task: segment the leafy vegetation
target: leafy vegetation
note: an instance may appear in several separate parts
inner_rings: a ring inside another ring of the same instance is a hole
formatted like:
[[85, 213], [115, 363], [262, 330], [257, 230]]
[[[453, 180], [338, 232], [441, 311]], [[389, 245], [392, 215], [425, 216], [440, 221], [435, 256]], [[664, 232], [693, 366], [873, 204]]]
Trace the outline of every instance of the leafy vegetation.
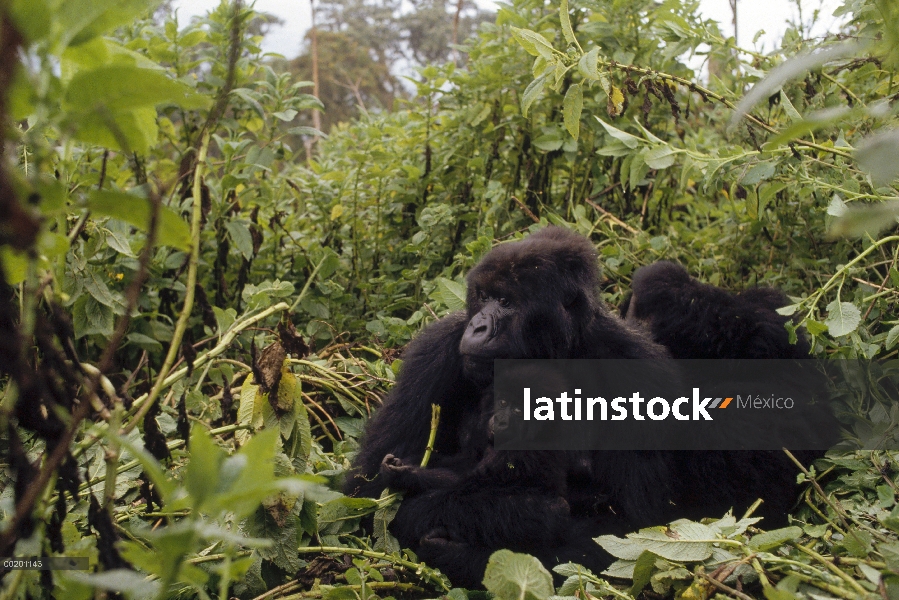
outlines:
[[[605, 300], [617, 304], [635, 268], [660, 258], [677, 259], [704, 281], [736, 289], [759, 283], [781, 286], [820, 356], [883, 359], [845, 420], [848, 448], [866, 447], [898, 430], [899, 410], [877, 393], [876, 384], [894, 382], [899, 340], [899, 236], [895, 235], [899, 18], [888, 0], [847, 0], [840, 10], [846, 29], [828, 40], [806, 40], [802, 22], [787, 30], [780, 50], [766, 56], [737, 47], [688, 0], [580, 0], [572, 5], [513, 0], [462, 46], [468, 60], [423, 66], [415, 79], [415, 97], [390, 111], [371, 105], [354, 120], [335, 124], [307, 156], [302, 142], [316, 135], [308, 116], [323, 105], [283, 64], [261, 55], [259, 15], [238, 3], [224, 3], [201, 21], [153, 20], [146, 2], [12, 0], [0, 10], [0, 112], [7, 122], [0, 175], [2, 438], [6, 470], [2, 478], [0, 556], [89, 556], [92, 573], [13, 571], [3, 574], [3, 597], [94, 597], [98, 590], [135, 597], [465, 597], [446, 578], [399, 549], [384, 529], [396, 502], [345, 498], [334, 490], [365, 422], [399, 371], [398, 349], [425, 324], [464, 305], [464, 273], [495, 243], [551, 222], [590, 236], [600, 251]], [[713, 597], [899, 597], [898, 456], [878, 451], [831, 456], [798, 474], [807, 489], [790, 528], [766, 532], [751, 516], [727, 515], [598, 541], [619, 560], [608, 574], [587, 573], [572, 564], [556, 568], [568, 581], [558, 591], [536, 560], [501, 551], [489, 566], [484, 583], [499, 597]], [[334, 59], [379, 56], [364, 38], [346, 42], [337, 26], [323, 43]], [[365, 84], [388, 92], [393, 75], [384, 61]], [[420, 61], [446, 59], [438, 50], [422, 44]], [[367, 537], [359, 522], [374, 512], [375, 536]]]

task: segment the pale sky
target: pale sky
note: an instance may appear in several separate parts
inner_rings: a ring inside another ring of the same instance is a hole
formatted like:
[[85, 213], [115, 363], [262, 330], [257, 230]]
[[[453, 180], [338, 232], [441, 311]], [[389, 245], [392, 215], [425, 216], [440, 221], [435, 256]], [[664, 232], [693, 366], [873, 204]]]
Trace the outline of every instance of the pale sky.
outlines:
[[[769, 51], [774, 48], [785, 30], [787, 20], [799, 16], [795, 0], [738, 0], [738, 41], [741, 46], [752, 49]], [[290, 59], [298, 54], [305, 34], [311, 23], [310, 0], [256, 0], [255, 5], [256, 10], [275, 14], [285, 22], [283, 26], [272, 29], [263, 42], [263, 47], [266, 51], [281, 53]], [[819, 22], [812, 33], [820, 35], [834, 28], [838, 21], [832, 15], [833, 10], [843, 3], [839, 0], [802, 0], [803, 20], [808, 20], [814, 9], [821, 7]], [[732, 14], [728, 0], [701, 0], [701, 9], [704, 16], [720, 21], [722, 32], [732, 33]], [[219, 4], [219, 0], [175, 0], [174, 5], [179, 9], [179, 16], [185, 24], [191, 16], [203, 14]], [[751, 40], [760, 29], [766, 32], [754, 45]], [[478, 0], [481, 6], [492, 6], [491, 0]]]

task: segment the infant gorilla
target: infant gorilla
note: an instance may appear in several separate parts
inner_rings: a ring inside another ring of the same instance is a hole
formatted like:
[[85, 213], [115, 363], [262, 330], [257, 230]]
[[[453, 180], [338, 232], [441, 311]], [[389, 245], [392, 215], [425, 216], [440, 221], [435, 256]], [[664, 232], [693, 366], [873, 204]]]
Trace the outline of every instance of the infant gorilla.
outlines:
[[[588, 480], [589, 458], [581, 453], [546, 451], [498, 451], [493, 445], [494, 432], [507, 426], [513, 408], [502, 398], [495, 408], [492, 389], [482, 393], [480, 413], [474, 426], [462, 428], [469, 433], [461, 443], [465, 451], [441, 462], [440, 467], [424, 467], [406, 464], [392, 453], [384, 457], [380, 473], [391, 489], [404, 492], [405, 496], [391, 530], [403, 547], [415, 548], [421, 559], [430, 564], [438, 560], [442, 570], [457, 586], [478, 587], [489, 557], [498, 547], [535, 555], [549, 565], [570, 561], [599, 570], [609, 561], [585, 533], [585, 526], [597, 536], [600, 530], [595, 523], [572, 518], [568, 500], [570, 480], [583, 470], [582, 479]], [[471, 523], [487, 522], [497, 526], [474, 528]]]

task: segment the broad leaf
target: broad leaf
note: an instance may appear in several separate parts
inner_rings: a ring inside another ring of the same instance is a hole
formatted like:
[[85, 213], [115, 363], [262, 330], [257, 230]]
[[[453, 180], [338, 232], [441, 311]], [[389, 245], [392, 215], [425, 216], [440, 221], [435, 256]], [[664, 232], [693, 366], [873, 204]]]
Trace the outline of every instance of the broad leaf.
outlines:
[[874, 184], [878, 186], [889, 184], [899, 176], [899, 162], [897, 158], [899, 154], [899, 128], [886, 131], [881, 131], [864, 139], [857, 144], [856, 156], [861, 167], [869, 173]]
[[87, 112], [99, 110], [117, 111], [156, 106], [160, 104], [173, 104], [186, 109], [203, 108], [209, 106], [210, 100], [200, 95], [184, 84], [169, 77], [161, 70], [141, 68], [127, 65], [112, 65], [79, 72], [74, 76], [67, 87], [65, 96], [66, 108], [72, 111]]
[[516, 553], [508, 550], [499, 550], [490, 557], [483, 580], [485, 587], [498, 598], [507, 599], [530, 600], [545, 600], [554, 594], [552, 578], [550, 574], [537, 558], [529, 555]]
[[715, 531], [707, 526], [693, 522], [681, 522], [666, 528], [662, 527], [643, 529], [636, 533], [628, 534], [624, 539], [611, 535], [600, 536], [594, 540], [608, 552], [617, 558], [628, 560], [637, 560], [646, 550], [666, 559], [680, 562], [687, 561], [701, 561], [711, 556], [716, 535]]
[[541, 75], [535, 79], [530, 83], [522, 94], [521, 105], [522, 116], [526, 117], [531, 106], [541, 94], [547, 82], [547, 75]]
[[560, 19], [563, 36], [568, 44], [577, 46], [577, 42], [573, 30], [570, 19], [568, 0], [561, 0], [560, 7]]
[[595, 117], [600, 123], [611, 137], [615, 138], [629, 148], [633, 149], [643, 142], [640, 138], [616, 128], [600, 119], [599, 117], [595, 116]]
[[856, 330], [861, 321], [861, 314], [858, 308], [854, 305], [848, 302], [840, 302], [836, 300], [826, 306], [829, 313], [825, 322], [831, 335], [835, 337], [846, 335]]
[[583, 93], [580, 84], [572, 84], [567, 91], [563, 103], [563, 116], [565, 128], [571, 135], [574, 140], [578, 140], [580, 125], [580, 118], [583, 107]]
[[[146, 231], [148, 227], [151, 213], [151, 207], [148, 199], [123, 192], [94, 190], [89, 194], [86, 205], [95, 215], [112, 217], [128, 223], [139, 229]], [[188, 250], [191, 244], [190, 229], [186, 222], [169, 208], [162, 206], [159, 210], [156, 240], [158, 244], [170, 246], [183, 250]]]
[[778, 547], [789, 541], [795, 540], [802, 536], [803, 533], [801, 528], [795, 526], [791, 526], [766, 532], [753, 536], [749, 543], [750, 548], [757, 551], [767, 551]]
[[535, 56], [540, 56], [547, 60], [552, 60], [554, 50], [550, 42], [540, 34], [530, 30], [513, 27], [511, 28], [513, 35], [526, 51]]
[[596, 80], [600, 78], [598, 70], [599, 47], [595, 47], [580, 58], [578, 64], [578, 71], [586, 78], [592, 80]]
[[733, 126], [760, 101], [769, 97], [781, 88], [784, 83], [809, 71], [834, 60], [857, 54], [861, 49], [860, 45], [854, 42], [845, 42], [814, 53], [808, 53], [797, 56], [772, 69], [764, 79], [753, 86], [740, 102], [731, 120]]

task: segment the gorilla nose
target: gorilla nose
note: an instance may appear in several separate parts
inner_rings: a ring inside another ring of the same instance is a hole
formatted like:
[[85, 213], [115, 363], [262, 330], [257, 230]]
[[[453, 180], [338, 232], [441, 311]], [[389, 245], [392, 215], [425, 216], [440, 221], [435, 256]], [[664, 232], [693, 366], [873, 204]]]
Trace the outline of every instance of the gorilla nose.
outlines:
[[482, 348], [494, 337], [494, 320], [492, 316], [479, 313], [470, 320], [462, 338], [459, 349], [461, 354], [476, 355], [482, 352]]

